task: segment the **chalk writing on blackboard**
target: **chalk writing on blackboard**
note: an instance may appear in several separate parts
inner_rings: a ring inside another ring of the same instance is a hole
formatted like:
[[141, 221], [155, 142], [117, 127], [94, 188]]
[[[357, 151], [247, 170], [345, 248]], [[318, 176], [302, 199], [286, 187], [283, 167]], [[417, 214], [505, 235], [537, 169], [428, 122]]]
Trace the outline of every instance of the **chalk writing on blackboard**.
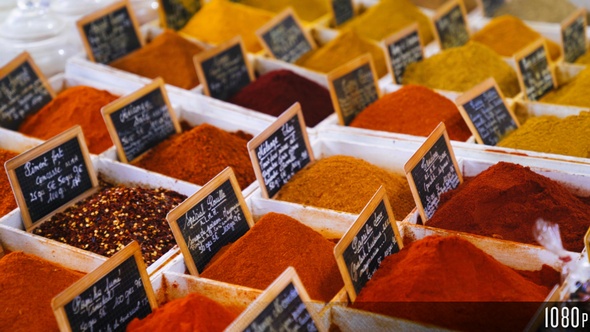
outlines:
[[163, 23], [165, 27], [175, 30], [179, 30], [185, 26], [195, 13], [196, 14], [200, 9], [201, 7], [201, 0], [159, 0], [159, 5], [160, 19]]
[[384, 42], [387, 52], [386, 52], [388, 60], [390, 74], [392, 74], [394, 83], [399, 84], [403, 84], [403, 75], [408, 65], [412, 63], [422, 61], [424, 58], [424, 53], [420, 38], [418, 24], [416, 22], [410, 26], [385, 39]]
[[550, 91], [554, 89], [557, 85], [553, 72], [550, 67], [547, 56], [548, 54], [544, 41], [540, 39], [515, 56], [517, 67], [517, 71], [521, 88], [524, 92], [526, 98], [532, 101], [537, 101]]
[[341, 25], [346, 22], [353, 18], [355, 14], [354, 5], [352, 0], [331, 0], [331, 7], [334, 18], [335, 25], [337, 26]]
[[465, 11], [461, 3], [457, 0], [453, 0], [446, 3], [437, 13], [433, 19], [436, 33], [442, 50], [465, 45], [470, 39], [466, 21]]
[[586, 26], [586, 12], [584, 8], [579, 8], [562, 23], [561, 28], [561, 34], [564, 58], [566, 62], [572, 63], [587, 51]]

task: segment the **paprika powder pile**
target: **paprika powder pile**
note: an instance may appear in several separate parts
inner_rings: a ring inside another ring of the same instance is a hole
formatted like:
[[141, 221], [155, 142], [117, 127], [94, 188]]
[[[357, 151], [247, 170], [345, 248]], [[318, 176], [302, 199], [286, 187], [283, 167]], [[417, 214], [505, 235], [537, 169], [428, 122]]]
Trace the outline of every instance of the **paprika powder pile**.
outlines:
[[500, 263], [491, 256], [459, 236], [430, 236], [405, 246], [400, 252], [386, 257], [378, 269], [358, 295], [353, 307], [369, 311], [462, 331], [522, 331], [546, 297], [553, 286], [539, 285], [527, 279], [511, 268]]
[[[6, 172], [2, 172], [0, 175], [0, 217], [4, 215], [17, 208], [17, 204], [13, 194], [9, 180]], [[0, 148], [0, 165], [4, 165], [6, 161], [15, 157], [19, 154], [18, 153], [6, 150]]]
[[349, 126], [354, 127], [428, 137], [440, 122], [444, 122], [451, 140], [465, 141], [470, 137], [471, 133], [457, 107], [453, 102], [432, 90], [426, 87], [415, 85], [406, 85], [399, 90], [385, 95], [378, 100], [371, 104], [355, 117]]
[[296, 102], [300, 102], [305, 121], [307, 126], [313, 127], [330, 115], [334, 113], [334, 109], [329, 92], [326, 88], [304, 77], [300, 76], [289, 70], [276, 70], [263, 75], [231, 97], [228, 101], [231, 103], [267, 114], [275, 116], [279, 116], [286, 110]]
[[207, 278], [262, 290], [267, 288], [288, 266], [294, 267], [309, 295], [312, 299], [327, 302], [331, 300], [343, 287], [343, 282], [333, 252], [335, 244], [324, 237], [309, 227], [286, 215], [275, 213], [269, 213], [262, 216], [248, 232], [235, 242], [203, 271], [200, 276]]
[[358, 215], [381, 186], [385, 188], [393, 210], [396, 220], [401, 220], [407, 216], [415, 206], [414, 200], [405, 176], [389, 172], [358, 158], [341, 155], [337, 155], [318, 160], [295, 174], [281, 189], [276, 195], [276, 199], [301, 204], [351, 213]]
[[231, 134], [209, 124], [201, 124], [189, 130], [171, 137], [156, 146], [133, 163], [135, 166], [202, 186], [222, 171], [228, 166], [232, 167], [241, 188], [245, 188], [255, 181], [255, 176], [249, 156], [247, 145], [249, 135]]
[[564, 247], [568, 251], [580, 252], [584, 247], [584, 236], [590, 225], [590, 207], [557, 182], [534, 172], [527, 167], [511, 163], [499, 162], [457, 188], [442, 195], [440, 207], [426, 223], [428, 226], [470, 233], [512, 241], [536, 245], [538, 244], [533, 235], [533, 229], [537, 218], [558, 224]]
[[83, 273], [71, 270], [54, 263], [45, 260], [22, 252], [16, 251], [8, 254], [0, 259], [0, 331], [23, 332], [36, 332], [59, 331], [57, 323], [51, 304], [53, 298], [85, 275]]
[[193, 59], [195, 55], [203, 51], [201, 47], [193, 43], [182, 37], [172, 30], [164, 30], [164, 32], [152, 40], [149, 44], [108, 64], [116, 68], [142, 76], [154, 79], [161, 76], [166, 83], [185, 89], [191, 89], [197, 86], [199, 82]]
[[80, 125], [82, 129], [90, 153], [97, 154], [101, 153], [113, 145], [101, 113], [101, 108], [119, 98], [106, 91], [84, 86], [75, 86], [62, 91], [58, 96], [36, 113], [26, 118], [19, 128], [19, 131], [25, 134], [45, 140], [49, 139], [76, 125]]
[[220, 332], [230, 325], [238, 315], [231, 312], [220, 304], [204, 296], [194, 293], [190, 293], [186, 297], [174, 300], [167, 303], [161, 307], [157, 308], [150, 314], [141, 320], [137, 318], [133, 319], [126, 328], [126, 332], [144, 332], [175, 331], [180, 332], [184, 331], [199, 332]]

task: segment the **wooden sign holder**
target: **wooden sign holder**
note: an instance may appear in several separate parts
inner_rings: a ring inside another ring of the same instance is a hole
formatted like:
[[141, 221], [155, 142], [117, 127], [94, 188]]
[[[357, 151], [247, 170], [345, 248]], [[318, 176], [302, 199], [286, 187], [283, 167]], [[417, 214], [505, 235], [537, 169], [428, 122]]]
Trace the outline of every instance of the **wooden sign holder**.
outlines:
[[419, 38], [418, 39], [423, 59], [424, 57], [424, 46], [422, 42], [421, 36], [418, 23], [415, 22], [385, 38], [381, 44], [384, 48], [385, 56], [388, 62], [388, 70], [392, 78], [394, 84], [402, 85], [404, 82], [397, 82], [392, 65], [393, 59], [388, 49], [390, 45], [401, 40], [405, 38], [409, 35], [417, 32]]
[[56, 94], [55, 92], [29, 53], [25, 51], [21, 53], [8, 63], [1, 68], [0, 69], [0, 80], [2, 79], [11, 73], [16, 69], [26, 62], [30, 65], [33, 70], [35, 74], [42, 83], [44, 87], [49, 93], [51, 95], [52, 99], [55, 98]]
[[555, 73], [555, 69], [549, 55], [548, 49], [544, 39], [540, 38], [534, 42], [530, 44], [514, 55], [514, 59], [516, 64], [516, 72], [518, 77], [519, 85], [525, 100], [529, 100], [526, 91], [526, 87], [524, 82], [524, 78], [519, 65], [519, 61], [529, 55], [540, 47], [543, 46], [548, 65], [548, 67], [552, 77], [552, 80], [555, 90], [558, 86], [557, 81]]
[[[565, 41], [563, 38], [563, 31], [568, 27], [575, 21], [581, 17], [582, 17], [584, 23], [584, 27], [587, 28], [587, 22], [586, 9], [583, 7], [579, 7], [569, 16], [560, 24], [561, 28], [560, 36], [561, 40], [561, 48], [562, 56], [565, 62], [566, 51], [565, 53]], [[586, 33], [586, 28], [584, 32], [585, 38], [585, 48], [588, 52], [588, 39]]]
[[441, 50], [443, 49], [443, 46], [441, 37], [436, 26], [436, 22], [442, 17], [447, 14], [450, 10], [458, 5], [460, 6], [461, 12], [464, 20], [466, 32], [470, 37], [471, 33], [467, 19], [468, 19], [467, 12], [464, 4], [462, 0], [451, 0], [446, 2], [440, 7], [436, 11], [430, 22], [432, 27], [435, 38]]

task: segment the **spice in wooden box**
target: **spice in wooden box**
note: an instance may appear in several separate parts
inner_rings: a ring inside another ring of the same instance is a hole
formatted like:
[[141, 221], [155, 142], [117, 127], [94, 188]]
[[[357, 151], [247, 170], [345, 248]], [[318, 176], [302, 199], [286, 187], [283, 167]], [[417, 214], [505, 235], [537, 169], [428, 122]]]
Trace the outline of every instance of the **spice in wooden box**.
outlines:
[[[15, 200], [7, 174], [4, 171], [0, 176], [0, 217], [4, 215], [17, 208], [17, 204]], [[4, 165], [6, 161], [15, 157], [19, 154], [18, 153], [6, 150], [0, 148], [0, 165]]]
[[36, 113], [26, 118], [19, 128], [19, 132], [45, 140], [49, 139], [76, 125], [80, 125], [82, 129], [90, 153], [97, 154], [101, 153], [113, 145], [101, 113], [101, 108], [119, 98], [106, 91], [84, 86], [75, 86], [67, 89], [58, 94], [58, 96]]
[[570, 81], [554, 90], [551, 91], [544, 96], [540, 101], [546, 103], [583, 107], [590, 107], [590, 96], [587, 91], [590, 87], [590, 68], [587, 67], [577, 75]]
[[0, 309], [0, 331], [23, 332], [37, 332], [60, 331], [51, 306], [51, 299], [82, 277], [83, 273], [71, 270], [56, 264], [22, 252], [11, 252], [0, 259]]
[[154, 79], [158, 77], [162, 77], [166, 83], [185, 89], [191, 89], [197, 86], [199, 82], [193, 59], [195, 55], [203, 51], [201, 47], [190, 41], [182, 37], [172, 30], [166, 30], [156, 37], [149, 43], [145, 46], [129, 54], [108, 64], [116, 68], [142, 76]]
[[278, 13], [289, 7], [293, 8], [299, 18], [305, 21], [311, 22], [319, 19], [330, 12], [330, 3], [323, 0], [275, 0], [271, 1], [265, 0], [239, 0], [240, 3], [276, 13]]

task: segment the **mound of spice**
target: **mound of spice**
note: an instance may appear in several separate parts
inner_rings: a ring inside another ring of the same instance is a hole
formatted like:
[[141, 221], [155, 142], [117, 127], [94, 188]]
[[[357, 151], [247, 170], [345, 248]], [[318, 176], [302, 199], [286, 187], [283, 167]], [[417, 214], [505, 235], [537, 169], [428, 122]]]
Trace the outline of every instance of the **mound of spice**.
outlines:
[[441, 196], [441, 205], [426, 225], [439, 228], [470, 233], [524, 243], [538, 245], [533, 235], [533, 230], [536, 220], [540, 218], [558, 224], [565, 250], [580, 252], [584, 247], [583, 238], [590, 225], [590, 207], [559, 183], [534, 172], [527, 167], [505, 162], [499, 162], [457, 188]]
[[554, 23], [560, 23], [575, 11], [578, 8], [568, 0], [512, 0], [506, 2], [494, 12], [493, 16], [499, 16], [509, 14], [517, 17], [523, 20], [532, 21], [538, 21]]
[[[430, 236], [406, 246], [399, 252], [385, 258], [376, 272], [359, 294], [352, 307], [369, 311], [462, 331], [522, 331], [545, 298], [552, 286], [539, 285], [527, 279], [511, 268], [504, 265], [469, 242], [457, 236]], [[558, 281], [558, 273], [554, 272]]]
[[84, 86], [74, 86], [63, 91], [53, 100], [36, 113], [26, 118], [18, 130], [25, 134], [42, 139], [47, 140], [76, 125], [81, 125], [90, 153], [97, 154], [101, 153], [113, 145], [101, 113], [101, 108], [119, 98], [106, 91]]
[[247, 135], [232, 134], [208, 124], [202, 124], [180, 134], [172, 136], [149, 151], [132, 164], [138, 167], [196, 184], [203, 185], [229, 166], [233, 169], [241, 188], [245, 188], [256, 180], [247, 149]]
[[355, 127], [414, 135], [427, 137], [433, 131], [440, 122], [444, 122], [451, 140], [465, 141], [471, 136], [471, 132], [464, 121], [456, 105], [448, 99], [428, 88], [417, 85], [406, 85], [399, 90], [385, 95], [362, 111], [351, 123], [350, 127]]
[[240, 0], [239, 2], [243, 4], [255, 7], [276, 13], [279, 13], [288, 7], [292, 7], [300, 19], [310, 22], [316, 20], [329, 13], [330, 10], [328, 2], [320, 0], [275, 0], [271, 1], [265, 0]]
[[51, 299], [60, 293], [83, 276], [83, 273], [71, 270], [56, 264], [22, 252], [12, 252], [0, 259], [0, 318], [0, 331], [23, 332], [35, 332], [60, 331], [51, 306]]
[[434, 38], [429, 18], [423, 13], [409, 0], [381, 0], [380, 2], [368, 8], [366, 12], [343, 25], [341, 29], [349, 29], [358, 33], [359, 35], [373, 40], [380, 41], [397, 31], [402, 29], [413, 23], [418, 22], [420, 34], [423, 45], [430, 43]]
[[505, 96], [513, 97], [520, 92], [519, 84], [516, 73], [500, 56], [488, 47], [476, 42], [469, 42], [465, 46], [448, 49], [420, 62], [410, 64], [406, 69], [403, 79], [403, 84], [419, 84], [435, 89], [463, 92], [472, 88], [491, 76], [495, 79]]
[[415, 206], [411, 192], [405, 176], [388, 172], [361, 159], [342, 155], [338, 155], [321, 159], [303, 169], [293, 176], [287, 184], [278, 193], [275, 199], [301, 204], [356, 214], [360, 213], [381, 185], [385, 188], [397, 221], [405, 218]]
[[202, 277], [258, 289], [266, 289], [288, 266], [294, 266], [304, 286], [312, 299], [327, 302], [344, 286], [333, 253], [334, 243], [326, 239], [309, 227], [286, 215], [275, 213], [268, 213], [261, 218], [247, 233], [234, 243], [203, 271]]
[[228, 101], [231, 103], [267, 114], [275, 116], [279, 116], [292, 105], [296, 102], [300, 102], [305, 120], [307, 126], [313, 127], [334, 112], [333, 106], [329, 92], [326, 88], [304, 77], [298, 75], [288, 70], [276, 70], [263, 75], [231, 97]]
[[387, 70], [385, 56], [382, 48], [374, 42], [361, 37], [353, 31], [348, 31], [342, 33], [337, 37], [318, 49], [301, 58], [297, 64], [303, 67], [323, 73], [328, 73], [367, 53], [371, 54], [378, 76], [381, 77], [387, 74]]
[[[411, 0], [415, 5], [421, 7], [434, 10], [437, 9], [443, 5], [446, 1], [447, 0]], [[467, 11], [469, 12], [474, 9], [478, 6], [478, 2], [475, 0], [463, 0], [464, 3]]]
[[[493, 19], [483, 28], [471, 36], [471, 39], [489, 47], [501, 56], [510, 57], [517, 53], [531, 43], [543, 36], [529, 27], [521, 20], [511, 15], [504, 15]], [[561, 47], [554, 42], [546, 38], [543, 38], [547, 46], [549, 54], [551, 60], [556, 61], [561, 55]]]
[[[4, 215], [17, 208], [17, 204], [14, 197], [8, 177], [5, 171], [0, 176], [0, 217]], [[0, 165], [4, 165], [6, 161], [15, 157], [19, 154], [18, 153], [6, 150], [0, 148]]]
[[274, 14], [266, 11], [226, 0], [213, 0], [204, 5], [189, 21], [181, 31], [183, 33], [207, 43], [215, 45], [228, 41], [238, 35], [240, 35], [248, 52], [257, 52], [263, 49], [259, 42], [255, 32], [266, 23], [273, 18]]
[[528, 119], [521, 127], [509, 134], [497, 144], [498, 146], [512, 148], [565, 155], [584, 158], [590, 158], [590, 113], [584, 111], [578, 115], [574, 115], [561, 119], [554, 116], [541, 116]]
[[590, 97], [588, 94], [588, 90], [590, 87], [590, 68], [586, 68], [573, 78], [574, 79], [556, 89], [549, 92], [541, 99], [541, 102], [564, 105], [578, 106], [583, 107], [590, 107]]
[[126, 329], [127, 332], [144, 332], [173, 331], [210, 332], [223, 331], [237, 316], [218, 303], [204, 296], [194, 293], [190, 293], [186, 297], [174, 300], [167, 303], [163, 306], [155, 309], [151, 314], [140, 320], [136, 318], [130, 322]]
[[116, 68], [142, 76], [154, 79], [158, 77], [162, 77], [166, 83], [185, 89], [191, 89], [198, 85], [199, 83], [193, 60], [193, 56], [203, 51], [203, 49], [197, 45], [180, 36], [172, 30], [166, 30], [152, 40], [149, 44], [129, 54], [110, 63], [109, 65]]
[[167, 213], [186, 199], [186, 196], [167, 189], [149, 189], [145, 188], [107, 185], [91, 196], [71, 206], [64, 211], [56, 214], [33, 230], [34, 234], [55, 240], [108, 257], [113, 255], [134, 240], [140, 244], [144, 261], [150, 265], [167, 252], [176, 244], [166, 218]]

